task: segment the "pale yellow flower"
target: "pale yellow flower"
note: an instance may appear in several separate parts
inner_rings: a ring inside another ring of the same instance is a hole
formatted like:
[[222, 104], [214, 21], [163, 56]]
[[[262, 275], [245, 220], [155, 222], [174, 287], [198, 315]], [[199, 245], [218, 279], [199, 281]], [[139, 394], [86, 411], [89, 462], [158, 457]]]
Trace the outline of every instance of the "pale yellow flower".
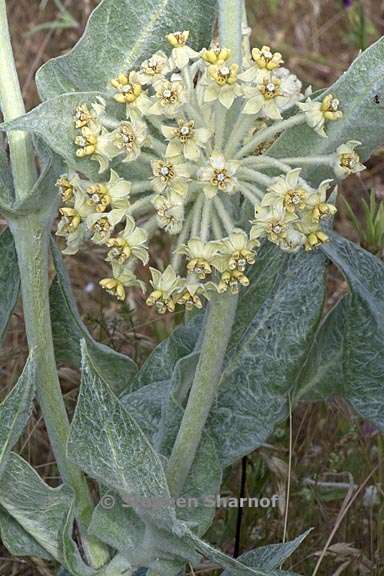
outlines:
[[231, 54], [231, 50], [226, 48], [222, 48], [216, 44], [209, 49], [203, 48], [200, 53], [200, 57], [207, 63], [211, 65], [221, 65], [230, 58]]
[[286, 211], [281, 204], [276, 204], [275, 206], [269, 207], [262, 206], [260, 205], [255, 208], [255, 218], [252, 222], [252, 227], [250, 233], [251, 240], [259, 239], [265, 236], [272, 242], [278, 244], [286, 237], [289, 224], [297, 220], [297, 216]]
[[358, 154], [355, 150], [355, 148], [361, 145], [361, 142], [352, 140], [341, 145], [337, 148], [335, 160], [333, 165], [335, 173], [338, 178], [344, 178], [354, 173], [359, 173], [367, 168], [360, 162], [360, 158]]
[[207, 183], [203, 188], [205, 193], [208, 198], [213, 198], [217, 193], [222, 192], [230, 194], [236, 192], [237, 181], [235, 177], [236, 172], [239, 166], [239, 162], [235, 161], [226, 161], [223, 155], [218, 154], [214, 154], [210, 157], [208, 166], [199, 170], [198, 175], [199, 180]]
[[178, 193], [170, 192], [169, 193], [156, 195], [152, 202], [153, 205], [156, 211], [158, 223], [160, 227], [164, 229], [172, 235], [177, 234], [181, 231], [184, 220], [184, 205], [181, 197]]
[[332, 204], [326, 202], [327, 197], [327, 193], [331, 185], [332, 180], [324, 180], [319, 186], [318, 190], [313, 193], [308, 197], [307, 204], [311, 212], [312, 222], [316, 224], [322, 219], [332, 217], [337, 211], [336, 207]]
[[178, 80], [173, 81], [165, 80], [156, 84], [156, 94], [152, 99], [153, 103], [148, 111], [149, 114], [158, 115], [163, 115], [173, 117], [175, 116], [180, 108], [184, 104], [186, 96], [183, 83]]
[[237, 81], [238, 65], [236, 64], [229, 65], [223, 64], [212, 65], [208, 67], [208, 72], [206, 80], [206, 87], [204, 93], [204, 101], [209, 103], [218, 100], [225, 108], [229, 109], [237, 96], [241, 95], [241, 89]]
[[171, 58], [177, 68], [181, 69], [188, 65], [189, 61], [195, 59], [199, 57], [199, 53], [195, 51], [187, 45], [187, 43], [189, 36], [189, 31], [184, 31], [182, 32], [177, 32], [169, 34], [166, 37], [168, 41], [173, 48]]
[[109, 212], [103, 213], [94, 213], [89, 215], [86, 219], [86, 225], [91, 234], [92, 234], [91, 239], [95, 244], [105, 244], [109, 239], [115, 228], [126, 216], [126, 209], [114, 209]]
[[214, 266], [221, 272], [237, 270], [243, 273], [247, 267], [255, 262], [255, 252], [254, 248], [260, 244], [257, 239], [250, 240], [246, 232], [240, 229], [235, 229], [229, 234], [228, 238], [216, 242], [218, 254], [213, 261]]
[[341, 118], [343, 114], [341, 110], [339, 110], [339, 100], [330, 94], [325, 96], [322, 101], [313, 101], [309, 98], [304, 102], [298, 104], [299, 108], [305, 113], [307, 123], [312, 128], [322, 137], [326, 137], [326, 133], [324, 127], [326, 121], [335, 121]]
[[165, 138], [169, 141], [166, 152], [166, 157], [174, 157], [182, 155], [187, 159], [192, 161], [196, 161], [200, 158], [201, 150], [209, 140], [210, 136], [209, 130], [205, 128], [195, 128], [195, 124], [194, 121], [187, 121], [179, 118], [177, 127], [166, 126], [162, 126], [161, 130]]
[[[277, 120], [281, 119], [281, 111], [287, 108], [291, 102], [293, 97], [288, 88], [289, 79], [282, 77], [278, 77], [277, 75], [264, 70], [259, 70], [257, 80], [255, 86], [243, 86], [243, 94], [247, 101], [243, 110], [244, 114], [260, 114], [273, 120]], [[287, 85], [287, 90], [284, 89]]]
[[201, 283], [197, 280], [193, 274], [187, 277], [185, 284], [176, 295], [176, 300], [177, 304], [185, 306], [186, 310], [191, 310], [195, 307], [198, 309], [202, 309], [203, 305], [202, 298], [203, 297], [207, 298], [207, 291], [206, 286]]
[[75, 189], [79, 187], [80, 183], [80, 177], [75, 173], [71, 172], [63, 175], [57, 180], [56, 185], [58, 189], [63, 203], [68, 205], [69, 204], [73, 204], [75, 199]]
[[117, 263], [121, 265], [125, 264], [128, 259], [134, 257], [140, 260], [145, 266], [148, 262], [149, 257], [146, 245], [147, 241], [147, 233], [143, 228], [137, 227], [133, 218], [129, 216], [127, 216], [124, 230], [115, 238], [110, 238], [106, 243], [110, 249], [107, 255], [106, 260], [113, 263]]
[[150, 100], [146, 94], [142, 87], [142, 79], [138, 73], [134, 71], [132, 71], [127, 74], [121, 74], [115, 79], [111, 81], [112, 86], [117, 90], [113, 98], [118, 102], [127, 105], [127, 111], [130, 116], [136, 117], [146, 114], [150, 105]]
[[280, 202], [285, 210], [290, 213], [296, 213], [305, 208], [309, 192], [301, 185], [299, 180], [300, 178], [301, 168], [297, 168], [292, 170], [285, 175], [276, 177], [273, 182], [268, 188], [266, 193], [262, 200], [262, 206], [273, 206]]
[[120, 301], [124, 301], [126, 297], [126, 292], [125, 288], [138, 287], [144, 292], [144, 285], [130, 269], [120, 267], [114, 269], [114, 278], [105, 278], [100, 280], [99, 284], [106, 292], [115, 297]]
[[153, 175], [152, 182], [153, 190], [160, 195], [166, 191], [172, 191], [181, 196], [186, 196], [188, 189], [188, 182], [190, 181], [191, 169], [189, 164], [180, 162], [178, 159], [167, 159], [163, 160], [156, 160], [151, 163]]
[[184, 282], [176, 273], [172, 266], [170, 264], [163, 273], [153, 268], [150, 268], [152, 278], [151, 283], [153, 290], [148, 297], [146, 302], [148, 306], [154, 306], [159, 313], [163, 314], [168, 311], [173, 312], [175, 309], [175, 295], [183, 288]]
[[92, 211], [92, 208], [88, 206], [86, 195], [84, 193], [80, 188], [74, 188], [74, 199], [72, 207], [63, 207], [59, 210], [61, 217], [58, 223], [56, 234], [58, 236], [64, 237], [66, 240], [66, 247], [63, 251], [64, 254], [74, 255], [87, 236], [87, 228], [85, 224], [86, 219]]
[[120, 157], [122, 162], [130, 162], [136, 160], [140, 155], [142, 147], [145, 143], [147, 138], [148, 132], [146, 124], [137, 119], [131, 122], [125, 121], [121, 122], [119, 126], [111, 132], [109, 132], [100, 137], [98, 143], [98, 149], [101, 154], [109, 160]]
[[167, 74], [171, 71], [171, 67], [168, 59], [165, 53], [161, 51], [159, 51], [154, 54], [148, 59], [142, 62], [138, 76], [140, 80], [141, 84], [154, 84], [160, 80], [163, 80]]
[[205, 242], [198, 238], [191, 238], [186, 245], [179, 246], [177, 253], [186, 255], [187, 259], [187, 270], [191, 273], [195, 273], [200, 280], [202, 280], [212, 273], [212, 266], [214, 259], [218, 252], [217, 245], [213, 242]]

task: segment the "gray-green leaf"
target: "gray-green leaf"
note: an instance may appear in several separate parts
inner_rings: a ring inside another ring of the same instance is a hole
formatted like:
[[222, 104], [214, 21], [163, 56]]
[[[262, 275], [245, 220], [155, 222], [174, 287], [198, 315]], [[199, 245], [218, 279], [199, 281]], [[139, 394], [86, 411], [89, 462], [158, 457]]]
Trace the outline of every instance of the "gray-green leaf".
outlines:
[[0, 481], [0, 506], [5, 509], [12, 518], [51, 556], [60, 561], [61, 557], [60, 531], [62, 530], [66, 515], [72, 500], [72, 492], [64, 486], [53, 488], [49, 487], [38, 475], [28, 463], [15, 453], [11, 453], [8, 459], [7, 465]]
[[[265, 570], [272, 570], [276, 569], [291, 556], [307, 536], [311, 530], [308, 530], [291, 541], [285, 543], [263, 546], [247, 552], [242, 555], [237, 559], [248, 566]], [[230, 576], [231, 572], [225, 570], [221, 576]]]
[[29, 357], [21, 375], [14, 387], [5, 399], [0, 405], [0, 478], [4, 471], [10, 451], [16, 443], [24, 429], [28, 421], [32, 411], [35, 391], [35, 367], [33, 357]]
[[215, 15], [216, 0], [150, 0], [142, 0], [135, 2], [128, 0], [103, 0], [92, 14], [83, 37], [69, 54], [51, 60], [38, 71], [36, 78], [40, 95], [44, 99], [51, 98], [59, 94], [76, 91], [104, 90], [111, 79], [120, 73], [135, 67], [148, 56], [167, 45], [166, 34], [180, 30], [190, 30], [192, 47], [198, 49], [209, 44]]
[[2, 543], [10, 553], [15, 556], [30, 556], [42, 558], [48, 560], [52, 560], [52, 556], [29, 534], [22, 527], [8, 512], [0, 507], [0, 538]]
[[139, 506], [134, 506], [141, 516], [161, 526], [172, 529], [176, 518], [174, 508], [169, 502], [170, 496], [163, 468], [160, 459], [133, 418], [123, 407], [108, 385], [104, 382], [91, 357], [84, 342], [82, 347], [83, 357], [82, 382], [78, 402], [71, 427], [68, 445], [68, 456], [92, 477], [118, 492], [123, 496], [135, 499], [137, 503], [160, 498], [167, 503], [163, 506], [158, 504], [146, 509]]
[[[325, 253], [343, 273], [349, 283], [351, 294], [343, 301], [342, 308], [337, 307], [331, 314], [338, 314], [337, 318], [343, 322], [342, 334], [339, 334], [337, 351], [334, 352], [334, 359], [337, 366], [338, 374], [342, 374], [342, 383], [335, 392], [342, 392], [345, 397], [361, 415], [374, 423], [383, 430], [384, 426], [384, 301], [383, 293], [384, 279], [384, 266], [380, 260], [355, 244], [333, 233], [332, 241], [322, 248]], [[327, 350], [330, 337], [336, 343], [334, 332], [330, 336], [329, 322], [326, 321], [320, 330], [319, 338]], [[317, 351], [317, 356], [313, 354], [310, 361], [321, 370], [318, 362], [323, 355]], [[328, 372], [324, 372], [324, 379], [320, 378], [318, 386], [322, 387], [323, 383], [329, 390]], [[335, 318], [331, 323], [335, 326]], [[317, 371], [312, 367], [312, 373]]]
[[[282, 268], [277, 264], [278, 274], [270, 291], [263, 280], [252, 289], [252, 297], [255, 301], [256, 314], [249, 317], [249, 324], [230, 352], [220, 385], [218, 399], [213, 408], [209, 422], [209, 429], [215, 440], [223, 463], [227, 465], [253, 450], [267, 439], [277, 422], [287, 415], [287, 394], [294, 388], [297, 377], [312, 341], [323, 307], [325, 284], [324, 280], [325, 259], [320, 251], [289, 256]], [[250, 303], [251, 315], [253, 310]]]
[[16, 252], [11, 232], [8, 228], [0, 236], [0, 252], [1, 256], [0, 267], [0, 345], [1, 343], [9, 320], [16, 303], [19, 291], [20, 283], [20, 278]]

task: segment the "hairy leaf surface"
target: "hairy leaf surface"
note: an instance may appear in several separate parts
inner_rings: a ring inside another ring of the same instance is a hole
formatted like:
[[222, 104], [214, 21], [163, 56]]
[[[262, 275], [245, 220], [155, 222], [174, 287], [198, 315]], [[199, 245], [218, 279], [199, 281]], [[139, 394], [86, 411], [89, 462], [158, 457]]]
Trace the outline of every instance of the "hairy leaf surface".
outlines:
[[323, 250], [345, 276], [349, 284], [351, 293], [345, 304], [343, 337], [339, 339], [339, 352], [342, 357], [343, 383], [343, 392], [345, 397], [362, 416], [377, 425], [380, 429], [384, 430], [384, 298], [383, 294], [384, 276], [384, 266], [380, 260], [355, 244], [333, 233], [331, 242], [324, 246]]
[[32, 410], [35, 391], [35, 365], [34, 365], [33, 357], [28, 359], [23, 371], [15, 386], [0, 405], [0, 478], [4, 471], [11, 450], [16, 443], [23, 431], [30, 417]]
[[209, 44], [214, 20], [216, 0], [150, 0], [142, 0], [135, 2], [128, 0], [103, 0], [91, 16], [83, 36], [69, 54], [53, 59], [46, 64], [37, 72], [37, 82], [40, 95], [43, 99], [51, 98], [59, 94], [76, 91], [105, 90], [111, 78], [135, 67], [147, 57], [166, 45], [165, 34], [179, 30], [190, 30], [192, 46], [197, 50]]
[[[94, 478], [125, 496], [147, 501], [151, 498], [170, 498], [168, 487], [160, 459], [133, 418], [123, 407], [108, 385], [104, 382], [83, 342], [82, 381], [79, 398], [71, 427], [68, 445], [68, 454], [72, 461]], [[175, 521], [174, 507], [166, 505], [147, 509], [140, 508], [142, 515], [164, 527], [172, 527]]]
[[0, 506], [0, 537], [2, 543], [13, 556], [32, 556], [50, 560], [52, 560], [52, 556], [15, 520], [7, 511]]
[[264, 282], [260, 283], [261, 298], [257, 295], [258, 287], [257, 282], [253, 294], [256, 303], [256, 315], [250, 316], [248, 326], [230, 353], [221, 381], [218, 398], [210, 417], [209, 428], [216, 442], [223, 463], [227, 465], [251, 451], [264, 442], [273, 429], [275, 424], [287, 414], [287, 394], [294, 388], [296, 378], [309, 348], [322, 311], [325, 287], [324, 279], [325, 259], [320, 250], [309, 254], [302, 253], [288, 257], [284, 267], [280, 269], [274, 287], [266, 292]]
[[0, 252], [1, 256], [0, 265], [0, 344], [5, 333], [8, 322], [15, 306], [19, 291], [20, 283], [20, 278], [16, 252], [12, 236], [10, 230], [6, 229], [0, 236]]
[[60, 543], [60, 533], [68, 510], [72, 500], [72, 495], [70, 490], [63, 486], [56, 488], [50, 488], [38, 475], [29, 464], [18, 455], [11, 453], [9, 457], [7, 465], [0, 481], [0, 506], [5, 509], [8, 513], [46, 552], [57, 560], [61, 560]]
[[[247, 552], [239, 556], [238, 560], [249, 566], [265, 570], [276, 570], [285, 561], [291, 556], [304, 540], [311, 530], [308, 530], [293, 540], [285, 543], [263, 546]], [[221, 576], [230, 576], [231, 572], [225, 570]]]

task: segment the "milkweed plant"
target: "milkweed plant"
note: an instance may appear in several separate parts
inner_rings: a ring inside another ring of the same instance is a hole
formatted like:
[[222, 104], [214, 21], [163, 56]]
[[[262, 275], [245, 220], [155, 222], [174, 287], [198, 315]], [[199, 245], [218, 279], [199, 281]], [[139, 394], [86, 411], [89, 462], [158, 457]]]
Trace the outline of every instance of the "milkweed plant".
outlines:
[[[47, 62], [36, 75], [41, 104], [26, 114], [17, 78], [8, 31], [5, 0], [0, 0], [0, 97], [5, 139], [0, 151], [0, 210], [8, 225], [0, 237], [0, 336], [4, 335], [20, 288], [30, 355], [21, 376], [0, 407], [0, 539], [11, 554], [56, 561], [61, 574], [117, 576], [144, 569], [150, 574], [173, 576], [198, 568], [206, 560], [229, 575], [284, 576], [283, 563], [298, 547], [309, 531], [269, 548], [256, 549], [235, 560], [203, 540], [214, 519], [224, 469], [262, 445], [298, 402], [342, 397], [360, 415], [382, 430], [384, 423], [384, 273], [382, 261], [333, 231], [338, 182], [365, 169], [364, 162], [383, 142], [384, 116], [376, 97], [384, 88], [382, 39], [360, 54], [334, 86], [315, 93], [287, 68], [284, 56], [268, 45], [251, 45], [244, 0], [145, 0], [135, 4], [127, 0], [102, 0], [91, 16], [83, 37], [70, 53]], [[118, 301], [144, 302], [161, 315], [185, 309], [185, 321], [151, 353], [141, 368], [130, 358], [94, 340], [79, 316], [62, 256], [96, 248], [108, 264], [109, 275], [99, 278], [100, 287]], [[35, 400], [40, 406], [61, 478], [61, 485], [51, 488], [24, 459], [12, 451], [28, 422]], [[57, 372], [58, 363], [81, 369], [81, 383], [75, 412], [69, 420]], [[348, 291], [329, 311], [324, 309], [328, 263], [334, 263], [348, 282]], [[158, 257], [159, 238], [168, 247], [165, 255]]]

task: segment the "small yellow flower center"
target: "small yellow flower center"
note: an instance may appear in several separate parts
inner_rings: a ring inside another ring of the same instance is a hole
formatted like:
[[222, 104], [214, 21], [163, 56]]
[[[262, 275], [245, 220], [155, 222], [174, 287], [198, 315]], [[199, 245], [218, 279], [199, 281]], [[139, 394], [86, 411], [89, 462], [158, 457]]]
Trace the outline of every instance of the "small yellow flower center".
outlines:
[[226, 187], [231, 180], [231, 176], [228, 173], [226, 169], [222, 168], [223, 169], [216, 169], [214, 170], [214, 174], [211, 180], [211, 185], [215, 186], [221, 190], [225, 190]]
[[339, 165], [348, 169], [353, 170], [358, 165], [359, 161], [357, 154], [351, 153], [346, 153], [341, 155], [339, 163], [341, 164]]

